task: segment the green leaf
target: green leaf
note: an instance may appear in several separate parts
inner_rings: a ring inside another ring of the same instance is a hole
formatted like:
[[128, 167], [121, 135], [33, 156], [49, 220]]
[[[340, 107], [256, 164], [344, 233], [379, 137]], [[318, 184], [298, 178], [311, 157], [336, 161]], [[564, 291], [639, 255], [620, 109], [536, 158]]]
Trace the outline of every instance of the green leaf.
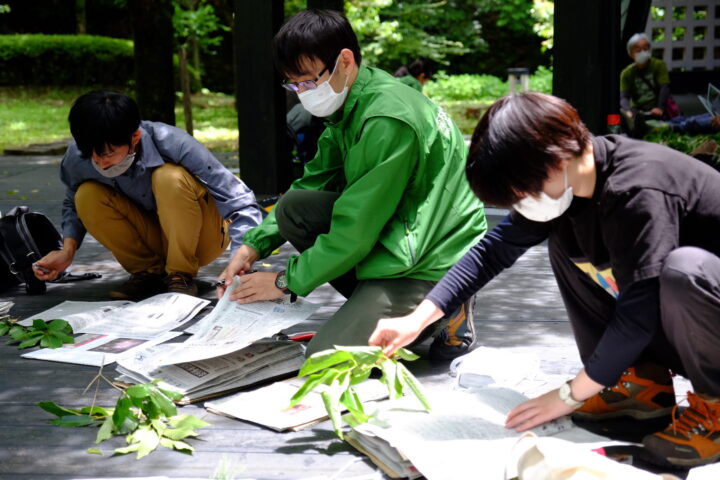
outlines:
[[353, 388], [349, 387], [342, 395], [340, 400], [341, 404], [345, 406], [353, 417], [360, 423], [366, 422], [369, 418], [369, 416], [365, 414], [364, 408], [357, 394]]
[[28, 348], [34, 346], [40, 341], [41, 337], [37, 337], [22, 341], [18, 346], [17, 348], [19, 349], [23, 349]]
[[331, 349], [318, 352], [307, 358], [299, 372], [298, 376], [303, 377], [332, 366], [337, 365], [346, 361], [352, 361], [352, 355], [348, 352]]
[[88, 449], [87, 448], [86, 453], [90, 454], [94, 454], [103, 456], [104, 455], [102, 451], [97, 448], [92, 447]]
[[128, 387], [125, 392], [129, 397], [134, 398], [144, 398], [149, 397], [153, 389], [152, 384], [141, 384]]
[[333, 428], [340, 439], [343, 439], [340, 400], [343, 393], [349, 386], [349, 371], [339, 372], [334, 380], [329, 385], [326, 391], [321, 393], [324, 405], [333, 424]]
[[362, 365], [352, 370], [350, 381], [350, 385], [356, 385], [361, 383], [367, 380], [370, 376], [374, 367], [375, 366], [362, 366]]
[[130, 398], [123, 396], [118, 401], [112, 416], [114, 426], [114, 432], [118, 434], [125, 434], [134, 431], [138, 426], [140, 422], [136, 415], [132, 412], [131, 408], [133, 405]]
[[111, 438], [113, 435], [113, 429], [114, 425], [112, 417], [107, 417], [100, 427], [97, 434], [95, 442], [96, 444]]
[[170, 418], [168, 422], [170, 426], [176, 429], [184, 429], [188, 428], [195, 429], [210, 426], [210, 424], [203, 420], [197, 417], [190, 415], [182, 414]]
[[72, 328], [68, 322], [64, 320], [60, 319], [54, 319], [47, 324], [48, 330], [55, 332], [68, 333], [72, 333]]
[[39, 407], [47, 412], [59, 417], [71, 415], [79, 415], [87, 412], [83, 412], [80, 410], [66, 408], [59, 405], [54, 402], [48, 401], [37, 402], [37, 404]]
[[380, 363], [380, 367], [383, 373], [380, 381], [385, 384], [388, 390], [389, 397], [392, 399], [396, 399], [402, 397], [402, 384], [399, 384], [397, 379], [398, 373], [398, 363], [390, 359], [388, 359]]
[[177, 409], [174, 403], [158, 389], [154, 389], [151, 393], [150, 397], [150, 401], [156, 406], [163, 415], [169, 418], [170, 417], [177, 415]]
[[62, 416], [58, 418], [50, 421], [52, 424], [60, 426], [71, 427], [78, 427], [90, 425], [94, 423], [93, 418], [88, 415], [70, 415], [66, 416]]
[[424, 392], [420, 383], [412, 373], [402, 364], [398, 364], [398, 369], [400, 376], [406, 385], [408, 385], [413, 392], [422, 404], [426, 411], [430, 411], [431, 407]]
[[11, 327], [6, 323], [1, 323], [0, 326], [0, 336], [4, 336], [7, 334]]
[[194, 451], [194, 447], [185, 442], [177, 440], [173, 440], [168, 438], [160, 437], [160, 445], [161, 445], [167, 448], [176, 450], [185, 453], [190, 454]]
[[37, 331], [46, 331], [48, 330], [48, 326], [46, 322], [44, 320], [40, 319], [34, 319], [33, 321], [32, 328]]
[[133, 443], [126, 446], [128, 447], [116, 448], [114, 451], [115, 454], [122, 455], [138, 451], [140, 447], [140, 443]]
[[394, 352], [402, 359], [408, 361], [412, 361], [416, 360], [420, 357], [409, 350], [408, 350], [404, 348], [400, 348]]
[[89, 407], [84, 407], [79, 410], [80, 413], [90, 415], [94, 417], [106, 417], [112, 415], [112, 409], [107, 409], [102, 407], [96, 406], [91, 406], [93, 407], [87, 406]]
[[158, 447], [160, 438], [156, 432], [148, 426], [140, 426], [133, 434], [134, 440], [140, 445], [137, 451], [137, 460], [147, 455]]
[[44, 335], [40, 340], [41, 347], [53, 349], [60, 348], [63, 344], [62, 340], [53, 335]]
[[335, 348], [350, 353], [356, 364], [361, 364], [370, 365], [374, 364], [384, 357], [381, 347], [359, 346], [335, 346]]
[[288, 408], [296, 405], [312, 390], [320, 384], [331, 382], [338, 374], [338, 370], [334, 368], [330, 368], [330, 369], [310, 375], [305, 382], [292, 397]]
[[12, 326], [9, 330], [9, 334], [12, 338], [17, 340], [18, 339], [23, 335], [26, 333], [27, 329], [24, 327], [20, 325], [14, 325], [16, 326]]
[[176, 391], [165, 389], [158, 387], [158, 390], [161, 392], [170, 399], [175, 402], [181, 400], [185, 395], [182, 393]]
[[71, 336], [64, 333], [58, 332], [57, 332], [53, 335], [57, 338], [61, 340], [63, 344], [73, 344], [75, 343], [75, 339]]

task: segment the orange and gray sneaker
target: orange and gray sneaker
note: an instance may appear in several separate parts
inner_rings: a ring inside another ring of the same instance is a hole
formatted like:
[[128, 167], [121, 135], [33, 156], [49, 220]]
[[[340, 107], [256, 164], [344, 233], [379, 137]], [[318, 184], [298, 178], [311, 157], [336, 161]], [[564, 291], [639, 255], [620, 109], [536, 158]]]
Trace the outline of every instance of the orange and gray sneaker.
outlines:
[[439, 332], [435, 337], [430, 347], [428, 355], [430, 360], [434, 362], [443, 362], [452, 360], [457, 357], [467, 353], [476, 345], [476, 335], [473, 320], [473, 310], [475, 299], [475, 294], [469, 300], [462, 304], [458, 311], [449, 321], [448, 325]]
[[643, 442], [646, 449], [655, 456], [677, 466], [696, 466], [715, 462], [720, 460], [720, 401], [708, 401], [688, 391], [688, 401], [689, 405], [676, 419], [674, 413], [672, 423], [663, 431], [644, 437]]
[[573, 417], [577, 419], [589, 421], [599, 421], [618, 417], [627, 416], [641, 420], [669, 416], [676, 404], [672, 378], [668, 369], [659, 365], [650, 363], [645, 363], [640, 365], [627, 368], [616, 385], [604, 389], [587, 400], [583, 406], [574, 412]]

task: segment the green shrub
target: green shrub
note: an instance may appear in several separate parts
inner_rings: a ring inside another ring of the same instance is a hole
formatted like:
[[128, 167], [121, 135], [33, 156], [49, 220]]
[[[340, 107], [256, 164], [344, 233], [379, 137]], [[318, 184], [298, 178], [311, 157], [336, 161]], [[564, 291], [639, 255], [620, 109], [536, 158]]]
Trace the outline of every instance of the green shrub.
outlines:
[[56, 35], [0, 35], [0, 85], [72, 85], [81, 86], [102, 85], [123, 87], [128, 85], [133, 77], [133, 46], [132, 41], [99, 36], [85, 35]]
[[[508, 82], [492, 75], [472, 75], [468, 74], [456, 75], [448, 75], [444, 72], [439, 72], [424, 86], [424, 92], [435, 101], [465, 101], [469, 100], [479, 103], [485, 103], [490, 104], [508, 93]], [[552, 70], [541, 66], [530, 78], [530, 89], [537, 92], [552, 93]]]

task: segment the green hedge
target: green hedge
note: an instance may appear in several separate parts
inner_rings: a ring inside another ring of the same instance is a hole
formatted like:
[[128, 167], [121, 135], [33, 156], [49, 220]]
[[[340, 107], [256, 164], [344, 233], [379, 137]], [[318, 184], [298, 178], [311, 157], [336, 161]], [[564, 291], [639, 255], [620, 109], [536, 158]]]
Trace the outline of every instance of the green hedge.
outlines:
[[[501, 79], [492, 75], [473, 75], [469, 74], [451, 75], [440, 72], [433, 77], [424, 87], [424, 92], [431, 98], [437, 101], [472, 101], [480, 103], [491, 103], [508, 93], [507, 79]], [[552, 71], [542, 66], [530, 77], [530, 90], [546, 93], [551, 93], [552, 87]]]
[[33, 35], [0, 35], [0, 85], [64, 85], [87, 86], [103, 85], [120, 87], [127, 86], [133, 77], [133, 45], [130, 40], [88, 35]]

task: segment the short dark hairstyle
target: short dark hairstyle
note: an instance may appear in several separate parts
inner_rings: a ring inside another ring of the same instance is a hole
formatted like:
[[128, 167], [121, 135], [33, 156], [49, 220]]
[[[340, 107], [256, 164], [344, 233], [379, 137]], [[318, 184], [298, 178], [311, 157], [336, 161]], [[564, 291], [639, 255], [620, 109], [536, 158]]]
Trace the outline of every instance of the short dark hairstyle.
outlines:
[[427, 59], [416, 59], [408, 65], [399, 67], [393, 74], [396, 77], [403, 77], [407, 75], [411, 75], [416, 78], [424, 73], [429, 79], [433, 75], [433, 71], [432, 62]]
[[83, 157], [91, 157], [92, 153], [104, 154], [108, 145], [119, 146], [131, 144], [133, 134], [139, 127], [141, 119], [139, 109], [135, 101], [127, 95], [113, 91], [97, 90], [85, 94], [76, 99], [71, 109], [68, 117], [71, 133]]
[[357, 38], [347, 18], [338, 12], [331, 10], [321, 10], [311, 9], [299, 12], [288, 20], [274, 37], [273, 43], [274, 59], [277, 70], [284, 76], [301, 76], [312, 72], [303, 71], [303, 59], [318, 59], [329, 69], [333, 68], [341, 50], [346, 48], [352, 50], [356, 64], [361, 64], [361, 53]]
[[495, 102], [482, 117], [473, 134], [466, 166], [466, 175], [472, 190], [485, 203], [500, 207], [509, 207], [527, 195], [537, 195], [541, 192], [551, 170], [559, 168], [560, 162], [581, 156], [591, 142], [591, 135], [574, 108], [562, 99], [550, 95], [534, 92], [528, 92], [504, 97]]

